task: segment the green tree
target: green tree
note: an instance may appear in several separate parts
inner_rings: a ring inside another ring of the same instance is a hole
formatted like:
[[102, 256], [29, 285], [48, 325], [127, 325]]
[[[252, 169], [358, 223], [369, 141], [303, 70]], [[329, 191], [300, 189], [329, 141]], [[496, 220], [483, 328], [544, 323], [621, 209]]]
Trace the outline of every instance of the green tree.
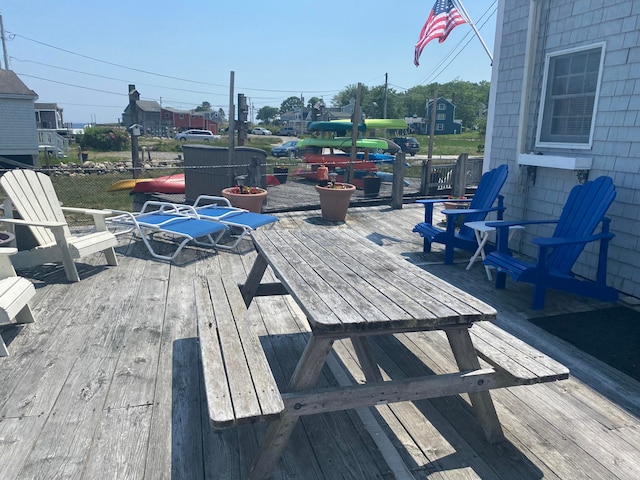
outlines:
[[195, 111], [198, 112], [202, 112], [200, 111], [207, 112], [211, 111], [211, 105], [209, 102], [205, 101], [203, 101], [201, 105], [197, 107], [196, 107]]
[[313, 108], [321, 102], [323, 102], [324, 103], [322, 99], [314, 96], [315, 97], [312, 97], [308, 100], [307, 105], [308, 108]]
[[303, 101], [299, 97], [291, 96], [283, 101], [280, 108], [280, 114], [297, 110], [304, 107]]
[[264, 106], [259, 109], [255, 119], [261, 120], [263, 123], [268, 124], [272, 123], [278, 116], [279, 112], [278, 108], [268, 106]]

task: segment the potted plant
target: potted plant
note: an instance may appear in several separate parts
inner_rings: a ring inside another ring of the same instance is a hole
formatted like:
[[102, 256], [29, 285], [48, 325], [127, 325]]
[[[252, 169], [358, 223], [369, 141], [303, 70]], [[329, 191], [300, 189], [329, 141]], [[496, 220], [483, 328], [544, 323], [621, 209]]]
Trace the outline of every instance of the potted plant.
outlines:
[[351, 195], [355, 192], [356, 188], [354, 185], [332, 181], [323, 180], [315, 187], [317, 192], [319, 193], [322, 216], [325, 220], [334, 221], [345, 221], [347, 211], [350, 201]]
[[467, 209], [469, 206], [469, 202], [461, 200], [468, 200], [466, 196], [461, 196], [455, 197], [450, 195], [447, 199], [452, 201], [445, 201], [443, 204], [443, 210], [460, 209]]
[[223, 197], [227, 198], [234, 207], [245, 209], [257, 213], [261, 213], [262, 206], [267, 196], [267, 190], [257, 187], [252, 187], [243, 185], [244, 178], [239, 177], [236, 179], [238, 183], [236, 186], [223, 189], [221, 193]]

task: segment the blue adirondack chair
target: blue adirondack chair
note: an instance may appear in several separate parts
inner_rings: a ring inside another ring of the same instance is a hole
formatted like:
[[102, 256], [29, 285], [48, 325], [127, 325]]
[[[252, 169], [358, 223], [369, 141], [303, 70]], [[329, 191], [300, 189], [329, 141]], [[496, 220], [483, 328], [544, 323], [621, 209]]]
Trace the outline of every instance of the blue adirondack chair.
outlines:
[[[418, 200], [417, 203], [422, 203], [425, 208], [424, 222], [418, 223], [412, 231], [418, 233], [424, 238], [423, 251], [428, 253], [431, 249], [431, 244], [435, 242], [445, 244], [445, 264], [452, 264], [454, 259], [454, 249], [458, 248], [472, 252], [477, 250], [478, 244], [473, 229], [462, 225], [456, 232], [456, 222], [461, 215], [465, 215], [464, 222], [483, 221], [489, 212], [497, 211], [497, 220], [502, 220], [505, 208], [503, 204], [503, 196], [499, 195], [500, 190], [505, 182], [508, 174], [508, 168], [505, 164], [483, 174], [468, 209], [443, 210], [442, 213], [446, 215], [446, 230], [439, 228], [433, 224], [433, 207], [434, 203], [451, 202], [463, 202], [469, 200], [459, 199], [438, 199]], [[492, 251], [492, 246], [487, 245], [485, 251]], [[497, 206], [493, 207], [497, 200]]]
[[[515, 280], [535, 284], [532, 309], [544, 309], [545, 293], [547, 287], [565, 291], [606, 301], [617, 301], [619, 292], [605, 284], [606, 278], [608, 243], [615, 235], [609, 231], [610, 219], [604, 215], [617, 195], [611, 177], [603, 176], [572, 189], [558, 220], [544, 221], [512, 221], [487, 223], [497, 228], [497, 249], [488, 255], [483, 264], [497, 268], [496, 288], [505, 289], [507, 273]], [[537, 259], [535, 263], [514, 258], [508, 248], [508, 226], [539, 224], [544, 223], [557, 223], [552, 238], [536, 238], [532, 241], [538, 248]], [[586, 244], [599, 240], [599, 256], [595, 281], [576, 278], [571, 270]], [[599, 224], [603, 224], [600, 233], [593, 234]]]

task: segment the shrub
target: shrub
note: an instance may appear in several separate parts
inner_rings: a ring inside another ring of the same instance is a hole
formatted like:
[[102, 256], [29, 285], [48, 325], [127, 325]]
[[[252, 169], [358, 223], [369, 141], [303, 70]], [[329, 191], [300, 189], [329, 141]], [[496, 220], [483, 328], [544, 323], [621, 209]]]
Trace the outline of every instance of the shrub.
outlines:
[[84, 133], [78, 141], [82, 148], [89, 148], [100, 151], [122, 151], [130, 148], [130, 138], [128, 134], [125, 130], [119, 128], [105, 127], [90, 127], [85, 129]]

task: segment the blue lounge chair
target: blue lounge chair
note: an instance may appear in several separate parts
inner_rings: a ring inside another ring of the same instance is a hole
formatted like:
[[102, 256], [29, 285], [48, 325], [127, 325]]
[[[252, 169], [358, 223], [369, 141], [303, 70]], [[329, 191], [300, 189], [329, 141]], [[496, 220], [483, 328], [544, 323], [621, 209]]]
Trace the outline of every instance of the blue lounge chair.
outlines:
[[[412, 231], [418, 233], [424, 238], [423, 251], [430, 252], [432, 242], [440, 243], [445, 245], [445, 264], [452, 264], [454, 259], [454, 249], [458, 248], [472, 252], [477, 251], [478, 245], [473, 229], [462, 224], [456, 232], [456, 223], [460, 216], [464, 215], [464, 222], [483, 221], [490, 212], [497, 211], [497, 219], [502, 220], [504, 211], [503, 198], [499, 193], [507, 178], [508, 168], [505, 164], [483, 174], [468, 209], [445, 210], [441, 212], [446, 215], [446, 231], [433, 225], [433, 207], [434, 203], [451, 202], [464, 202], [469, 200], [459, 199], [438, 199], [418, 200], [417, 203], [422, 203], [425, 208], [424, 222], [417, 224]], [[492, 245], [486, 245], [485, 252], [493, 249]], [[497, 200], [497, 206], [493, 206]]]
[[274, 216], [260, 213], [256, 213], [241, 209], [232, 206], [228, 199], [221, 197], [202, 195], [196, 199], [193, 207], [197, 213], [201, 218], [208, 219], [221, 223], [229, 227], [231, 232], [235, 237], [235, 241], [230, 245], [223, 244], [217, 245], [217, 248], [226, 249], [235, 249], [242, 239], [252, 231], [260, 227], [268, 225], [272, 226], [279, 219]]
[[[615, 235], [609, 231], [610, 220], [604, 215], [617, 195], [611, 178], [603, 176], [582, 185], [576, 185], [571, 191], [558, 220], [542, 221], [522, 221], [492, 222], [487, 225], [497, 227], [497, 250], [487, 256], [483, 264], [497, 268], [496, 288], [503, 289], [506, 285], [506, 275], [508, 274], [515, 280], [535, 284], [532, 306], [533, 310], [544, 308], [545, 295], [547, 287], [565, 291], [606, 301], [617, 301], [619, 292], [606, 285], [606, 278], [608, 243]], [[510, 226], [539, 224], [556, 222], [556, 227], [551, 238], [535, 238], [532, 242], [539, 248], [535, 263], [512, 257], [508, 247], [508, 230]], [[571, 270], [586, 245], [599, 240], [599, 257], [595, 281], [576, 278]], [[599, 224], [603, 224], [600, 233], [593, 234]]]
[[[134, 231], [140, 236], [152, 256], [159, 259], [171, 261], [175, 259], [185, 245], [191, 242], [198, 245], [217, 248], [217, 243], [227, 230], [227, 226], [218, 222], [200, 218], [195, 209], [187, 206], [155, 201], [147, 201], [139, 212], [134, 213], [114, 210], [117, 215], [106, 219], [107, 224], [126, 229], [118, 233]], [[152, 245], [153, 235], [161, 234], [179, 239], [178, 248], [170, 255], [163, 255], [156, 252]]]

